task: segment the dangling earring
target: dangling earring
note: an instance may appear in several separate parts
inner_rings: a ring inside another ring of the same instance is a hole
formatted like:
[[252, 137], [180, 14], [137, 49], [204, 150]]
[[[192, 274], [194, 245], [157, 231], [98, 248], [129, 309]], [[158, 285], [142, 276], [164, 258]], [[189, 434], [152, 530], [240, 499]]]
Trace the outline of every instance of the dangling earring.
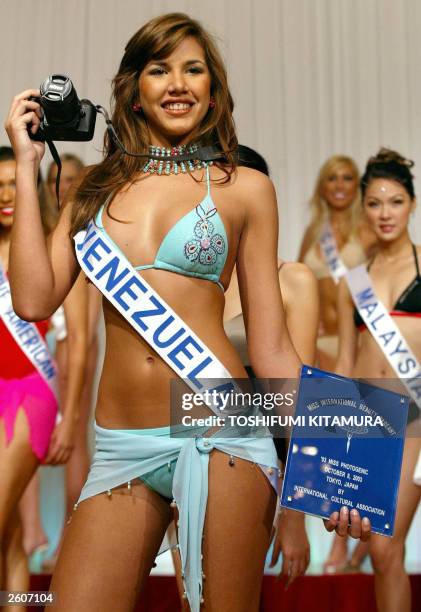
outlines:
[[134, 103], [132, 106], [132, 110], [135, 112], [139, 112], [142, 108], [142, 107], [140, 103]]
[[211, 109], [215, 108], [216, 102], [215, 104], [215, 100], [213, 96], [211, 96], [209, 103], [209, 108]]

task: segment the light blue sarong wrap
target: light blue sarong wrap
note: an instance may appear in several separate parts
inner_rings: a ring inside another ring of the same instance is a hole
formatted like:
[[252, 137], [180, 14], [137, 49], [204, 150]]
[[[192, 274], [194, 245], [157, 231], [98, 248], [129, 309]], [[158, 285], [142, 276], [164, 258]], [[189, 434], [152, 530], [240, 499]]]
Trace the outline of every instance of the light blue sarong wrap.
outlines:
[[213, 448], [260, 465], [276, 490], [278, 486], [278, 473], [277, 456], [271, 436], [255, 437], [228, 437], [235, 435], [235, 431], [226, 427], [222, 435], [206, 437], [170, 437], [168, 427], [168, 435], [145, 435], [148, 430], [116, 430], [102, 428], [96, 424], [96, 450], [87, 481], [83, 489], [78, 503], [88, 498], [141, 477], [177, 459], [173, 482], [173, 496], [179, 510], [178, 534], [183, 576], [186, 593], [192, 612], [199, 612], [202, 595], [202, 571], [201, 554], [202, 538], [208, 494], [208, 477], [209, 455]]

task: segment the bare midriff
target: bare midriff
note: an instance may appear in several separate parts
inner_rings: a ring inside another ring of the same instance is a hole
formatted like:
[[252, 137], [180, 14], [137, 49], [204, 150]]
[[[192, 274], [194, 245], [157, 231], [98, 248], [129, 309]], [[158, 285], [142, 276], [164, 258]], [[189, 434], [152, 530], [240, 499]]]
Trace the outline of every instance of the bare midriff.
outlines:
[[338, 314], [337, 309], [338, 289], [331, 277], [327, 277], [318, 280], [319, 293], [320, 299], [320, 323], [321, 335], [326, 336], [338, 335]]
[[[359, 334], [358, 345], [358, 352], [352, 376], [356, 378], [373, 379], [396, 379], [397, 377], [395, 372], [392, 368], [375, 340], [368, 329], [364, 328]], [[421, 358], [421, 319], [416, 317], [406, 316], [398, 316], [393, 318], [401, 333], [419, 362]]]
[[[99, 386], [96, 413], [96, 420], [100, 426], [113, 429], [136, 428], [155, 428], [170, 424], [170, 381], [178, 379], [175, 373], [131, 327], [127, 321], [104, 299], [103, 303], [106, 334], [106, 347], [103, 368]], [[225, 334], [223, 326], [224, 295], [220, 287], [210, 281], [188, 277], [161, 270], [147, 270], [139, 273], [176, 312], [210, 349], [234, 377], [243, 378], [247, 377], [239, 357]], [[185, 392], [193, 392], [186, 386]]]

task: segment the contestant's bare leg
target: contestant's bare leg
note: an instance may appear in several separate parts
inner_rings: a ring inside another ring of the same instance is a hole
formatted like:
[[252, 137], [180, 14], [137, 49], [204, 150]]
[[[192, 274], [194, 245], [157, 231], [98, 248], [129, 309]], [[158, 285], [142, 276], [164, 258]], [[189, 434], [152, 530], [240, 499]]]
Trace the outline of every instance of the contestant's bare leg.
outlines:
[[346, 565], [348, 554], [348, 537], [341, 537], [334, 533], [333, 536], [333, 541], [327, 558], [323, 565], [323, 572], [330, 574], [338, 573], [342, 572]]
[[93, 612], [131, 612], [153, 564], [168, 525], [172, 517], [172, 512], [168, 502], [143, 484], [132, 484], [131, 492], [125, 487], [113, 491], [111, 497], [104, 493], [88, 499], [80, 503], [64, 533], [64, 538], [50, 589], [57, 594], [54, 612], [79, 612], [84, 609]]
[[[30, 584], [27, 557], [22, 544], [23, 537], [20, 516], [18, 512], [14, 512], [9, 521], [5, 535], [4, 542], [5, 551], [4, 562], [4, 572], [5, 576], [4, 585], [4, 590], [9, 591], [29, 590]], [[22, 612], [22, 605], [10, 606], [6, 608], [8, 612]]]
[[[12, 439], [7, 445], [4, 423], [0, 420], [0, 463], [1, 467], [0, 474], [0, 540], [1, 544], [0, 565], [0, 588], [4, 587], [6, 580], [5, 574], [7, 570], [10, 575], [11, 554], [20, 564], [20, 557], [15, 553], [17, 549], [15, 537], [18, 533], [14, 528], [17, 524], [13, 516], [18, 513], [18, 502], [35, 471], [39, 462], [32, 449], [29, 442], [29, 427], [24, 410], [19, 408], [14, 425], [14, 434]], [[26, 589], [26, 582], [19, 588]], [[24, 579], [24, 573], [17, 573]], [[10, 544], [13, 551], [8, 550]]]
[[41, 521], [40, 504], [40, 483], [39, 472], [36, 472], [26, 488], [19, 505], [23, 527], [23, 544], [26, 554], [29, 555], [38, 547], [44, 544], [48, 545], [48, 539], [46, 535]]
[[375, 574], [375, 585], [377, 606], [379, 612], [410, 612], [411, 604], [410, 582], [404, 568], [404, 552], [405, 540], [413, 517], [421, 496], [421, 488], [413, 483], [413, 475], [419, 451], [420, 439], [408, 437], [405, 443], [399, 494], [395, 525], [395, 532], [392, 538], [377, 535], [373, 535], [370, 540], [370, 554]]
[[224, 453], [214, 450], [210, 457], [209, 480], [209, 493], [203, 541], [204, 601], [204, 611], [209, 612], [256, 612], [259, 608], [260, 592], [266, 554], [268, 549], [276, 502], [276, 495], [268, 480], [258, 465], [235, 457], [234, 467], [229, 465], [229, 457]]
[[360, 567], [364, 561], [369, 551], [369, 542], [364, 542], [358, 541], [353, 551], [350, 559], [348, 565], [348, 571], [358, 571]]

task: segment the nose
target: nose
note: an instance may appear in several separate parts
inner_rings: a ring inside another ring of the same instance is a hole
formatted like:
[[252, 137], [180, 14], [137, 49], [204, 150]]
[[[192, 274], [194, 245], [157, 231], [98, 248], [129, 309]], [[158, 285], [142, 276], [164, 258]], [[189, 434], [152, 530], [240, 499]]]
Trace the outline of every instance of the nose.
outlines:
[[14, 189], [12, 186], [8, 185], [3, 185], [0, 189], [0, 200], [3, 202], [9, 202], [13, 200], [14, 194]]
[[388, 219], [390, 216], [390, 207], [387, 205], [389, 204], [382, 204], [380, 210], [380, 218], [383, 220]]
[[188, 88], [183, 71], [173, 71], [171, 74], [171, 80], [168, 86], [168, 92], [171, 94], [185, 93], [188, 89]]

